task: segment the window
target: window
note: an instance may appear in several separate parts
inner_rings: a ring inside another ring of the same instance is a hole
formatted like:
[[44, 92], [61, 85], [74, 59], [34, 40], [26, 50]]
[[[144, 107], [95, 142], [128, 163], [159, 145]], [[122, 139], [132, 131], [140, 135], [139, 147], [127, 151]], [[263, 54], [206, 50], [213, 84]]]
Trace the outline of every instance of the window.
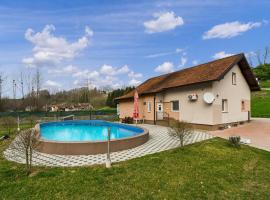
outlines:
[[115, 105], [117, 106], [116, 111], [117, 109], [117, 115], [120, 115], [120, 111], [119, 104]]
[[173, 101], [171, 102], [172, 104], [172, 108], [171, 106], [172, 110], [173, 111], [179, 111], [179, 101]]
[[233, 72], [232, 75], [232, 84], [235, 85], [236, 85], [236, 73]]
[[228, 112], [228, 100], [226, 99], [222, 99], [222, 112]]
[[241, 103], [241, 110], [242, 112], [246, 111], [246, 104], [244, 100], [242, 100]]
[[150, 112], [151, 112], [151, 102], [149, 100], [147, 103], [147, 111]]

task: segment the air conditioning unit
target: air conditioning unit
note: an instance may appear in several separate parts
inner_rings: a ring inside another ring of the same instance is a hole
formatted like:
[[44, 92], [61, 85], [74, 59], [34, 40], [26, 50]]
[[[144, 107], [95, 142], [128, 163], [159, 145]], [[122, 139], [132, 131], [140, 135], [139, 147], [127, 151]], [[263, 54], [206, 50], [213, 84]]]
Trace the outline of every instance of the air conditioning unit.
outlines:
[[198, 95], [196, 94], [192, 94], [188, 95], [189, 100], [192, 101], [196, 101], [198, 99]]

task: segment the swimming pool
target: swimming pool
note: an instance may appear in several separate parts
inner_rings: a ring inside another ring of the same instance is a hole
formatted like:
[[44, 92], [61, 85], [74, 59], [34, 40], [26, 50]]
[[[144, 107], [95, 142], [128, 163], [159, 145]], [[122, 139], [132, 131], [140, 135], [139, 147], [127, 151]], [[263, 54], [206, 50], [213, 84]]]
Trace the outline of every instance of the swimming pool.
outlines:
[[41, 139], [47, 140], [60, 141], [103, 141], [107, 140], [108, 134], [108, 127], [111, 131], [111, 140], [125, 138], [135, 136], [144, 132], [142, 128], [130, 126], [122, 124], [113, 123], [100, 120], [79, 120], [77, 121], [73, 121], [53, 122], [45, 123], [40, 125], [40, 133]]
[[123, 150], [132, 148], [140, 145], [148, 141], [149, 137], [149, 133], [148, 130], [135, 126], [98, 120], [73, 120], [75, 121], [51, 122], [38, 124], [36, 127], [38, 133], [40, 144], [38, 148], [40, 152], [52, 154], [69, 155], [84, 155], [106, 153], [108, 149], [107, 139], [108, 137], [108, 130], [110, 127], [111, 133], [110, 150], [111, 152]]

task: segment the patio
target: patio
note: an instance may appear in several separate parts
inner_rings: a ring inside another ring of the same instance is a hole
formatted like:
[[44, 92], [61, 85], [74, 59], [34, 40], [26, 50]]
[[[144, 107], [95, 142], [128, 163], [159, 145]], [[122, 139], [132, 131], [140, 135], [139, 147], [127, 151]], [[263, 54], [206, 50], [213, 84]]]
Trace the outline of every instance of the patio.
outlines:
[[[128, 160], [134, 158], [167, 150], [175, 148], [179, 146], [179, 141], [175, 138], [169, 136], [167, 127], [159, 126], [158, 125], [140, 124], [140, 126], [149, 130], [150, 137], [148, 142], [138, 147], [122, 151], [111, 153], [111, 159], [112, 163]], [[35, 152], [33, 156], [33, 165], [46, 166], [72, 167], [77, 166], [93, 165], [100, 164], [104, 164], [106, 160], [106, 154], [90, 155], [69, 156], [65, 155], [55, 155]], [[195, 131], [193, 135], [184, 143], [185, 145], [193, 143], [212, 138], [212, 136], [205, 132], [199, 131]], [[15, 152], [9, 149], [4, 152], [4, 155], [8, 160], [20, 163], [24, 163], [24, 154], [21, 152]]]
[[233, 127], [228, 129], [215, 131], [212, 131], [209, 133], [215, 136], [220, 137], [227, 139], [231, 136], [240, 136], [243, 138], [248, 139], [252, 142], [248, 145], [258, 148], [270, 151], [270, 119], [268, 118], [252, 118], [251, 122], [250, 123], [246, 123], [237, 127]]

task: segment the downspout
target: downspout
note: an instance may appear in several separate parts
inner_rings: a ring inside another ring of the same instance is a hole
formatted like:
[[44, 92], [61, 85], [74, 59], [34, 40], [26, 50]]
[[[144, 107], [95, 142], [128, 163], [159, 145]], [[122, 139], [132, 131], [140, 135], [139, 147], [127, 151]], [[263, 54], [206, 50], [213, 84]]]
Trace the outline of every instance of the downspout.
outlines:
[[156, 101], [155, 103], [156, 99], [156, 93], [154, 96], [154, 106], [153, 104], [154, 110], [154, 123], [156, 126]]

